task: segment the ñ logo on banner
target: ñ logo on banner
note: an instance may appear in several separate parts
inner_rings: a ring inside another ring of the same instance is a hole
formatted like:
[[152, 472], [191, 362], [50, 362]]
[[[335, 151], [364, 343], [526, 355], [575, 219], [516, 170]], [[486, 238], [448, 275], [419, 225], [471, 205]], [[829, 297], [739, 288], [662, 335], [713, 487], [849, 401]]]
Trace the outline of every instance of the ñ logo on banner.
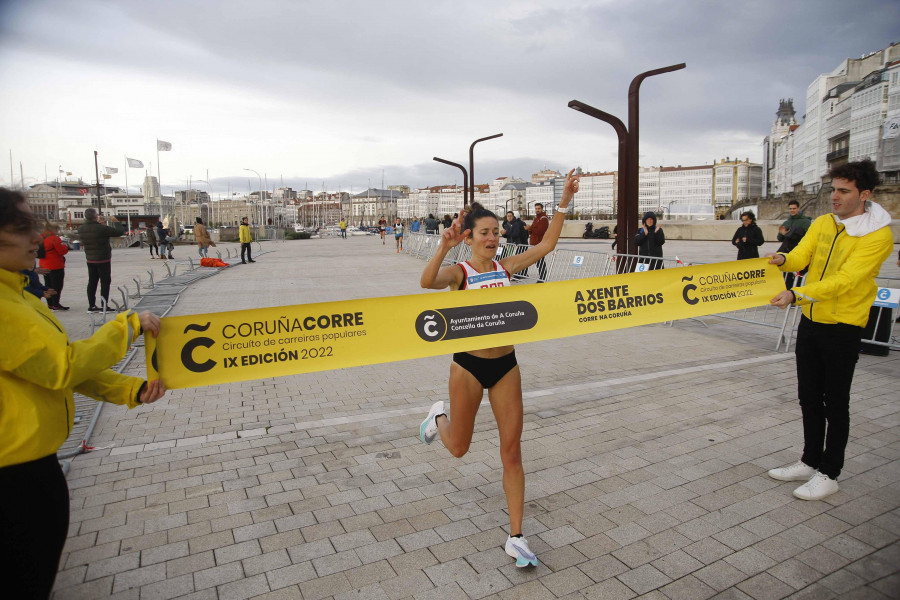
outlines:
[[437, 311], [424, 311], [417, 317], [415, 325], [416, 331], [421, 338], [426, 341], [438, 341], [442, 339], [446, 333], [447, 329], [447, 324], [444, 315]]
[[[699, 298], [689, 296], [689, 292], [694, 292], [698, 287], [692, 283], [686, 284], [683, 289], [683, 298], [685, 302], [691, 305], [695, 305], [699, 302]], [[693, 276], [682, 277], [682, 281], [693, 281]]]
[[[198, 337], [188, 340], [182, 348], [181, 353], [181, 360], [184, 367], [190, 371], [197, 373], [205, 372], [211, 370], [217, 363], [211, 359], [201, 363], [197, 362], [194, 357], [194, 352], [197, 347], [209, 348], [216, 344], [214, 340], [208, 337]], [[204, 325], [190, 324], [185, 327], [184, 332], [186, 334], [190, 331], [206, 332], [212, 323], [208, 322]]]

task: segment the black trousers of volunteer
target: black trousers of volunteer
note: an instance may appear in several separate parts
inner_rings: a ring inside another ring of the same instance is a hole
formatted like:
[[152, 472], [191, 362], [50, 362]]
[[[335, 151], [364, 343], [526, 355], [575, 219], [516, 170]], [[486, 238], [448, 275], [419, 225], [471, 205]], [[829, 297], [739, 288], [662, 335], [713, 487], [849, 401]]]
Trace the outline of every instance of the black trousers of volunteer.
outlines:
[[245, 252], [246, 254], [246, 260], [252, 260], [251, 251], [251, 243], [241, 243], [241, 257], [242, 263], [245, 259]]
[[60, 298], [64, 283], [65, 269], [55, 269], [48, 272], [44, 277], [44, 283], [45, 287], [55, 290], [57, 294], [46, 299], [49, 306], [60, 306]]
[[798, 394], [801, 408], [804, 433], [804, 449], [801, 459], [803, 463], [818, 470], [832, 479], [838, 478], [844, 463], [844, 455], [849, 436], [849, 405], [851, 385], [860, 349], [862, 328], [845, 324], [825, 324], [813, 322], [804, 316], [799, 326], [796, 348], [796, 356], [798, 379]]
[[101, 296], [108, 304], [111, 279], [111, 261], [99, 263], [87, 263], [88, 273], [87, 296], [90, 308], [96, 306], [96, 293], [99, 282], [101, 291]]
[[0, 579], [3, 596], [9, 598], [46, 600], [50, 595], [67, 535], [69, 523], [69, 495], [66, 481], [55, 454], [27, 463], [0, 468], [0, 530]]

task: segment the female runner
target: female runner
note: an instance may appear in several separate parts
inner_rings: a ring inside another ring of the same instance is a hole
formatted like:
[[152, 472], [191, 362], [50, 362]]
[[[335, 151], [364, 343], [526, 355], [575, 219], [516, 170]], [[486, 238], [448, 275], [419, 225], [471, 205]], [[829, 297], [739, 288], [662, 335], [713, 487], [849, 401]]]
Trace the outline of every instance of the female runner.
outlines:
[[[420, 427], [420, 439], [429, 445], [439, 433], [444, 446], [456, 457], [461, 457], [468, 451], [474, 431], [475, 418], [486, 388], [499, 431], [504, 490], [506, 495], [510, 520], [509, 536], [505, 545], [505, 552], [515, 558], [517, 567], [536, 566], [538, 562], [522, 533], [524, 502], [524, 475], [520, 443], [523, 426], [523, 405], [520, 372], [512, 345], [454, 354], [450, 369], [449, 395], [452, 420], [445, 414], [443, 400], [434, 404]], [[509, 286], [511, 275], [532, 265], [554, 249], [562, 229], [566, 210], [578, 188], [578, 179], [573, 170], [568, 173], [560, 204], [542, 241], [521, 254], [508, 256], [499, 261], [494, 260], [500, 240], [499, 221], [495, 214], [476, 203], [443, 232], [438, 249], [423, 271], [421, 282], [422, 288], [457, 290]], [[441, 264], [448, 252], [463, 241], [471, 247], [472, 257], [468, 261], [442, 268]]]

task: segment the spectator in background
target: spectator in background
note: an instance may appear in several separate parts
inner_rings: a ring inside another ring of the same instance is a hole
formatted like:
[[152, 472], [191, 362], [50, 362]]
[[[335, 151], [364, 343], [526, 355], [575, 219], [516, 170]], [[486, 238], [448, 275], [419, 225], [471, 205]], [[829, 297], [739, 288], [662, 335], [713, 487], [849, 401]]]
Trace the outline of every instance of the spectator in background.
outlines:
[[46, 297], [48, 306], [52, 310], [69, 311], [69, 307], [60, 304], [61, 293], [63, 289], [65, 272], [65, 256], [69, 250], [68, 246], [64, 244], [58, 234], [59, 228], [55, 225], [46, 222], [43, 228], [41, 245], [44, 250], [38, 252], [39, 267], [46, 271], [44, 275], [44, 284], [47, 289], [54, 290], [55, 294]]
[[347, 238], [347, 222], [346, 220], [343, 216], [339, 222], [339, 226], [342, 238], [345, 239]]
[[764, 237], [762, 231], [756, 223], [755, 214], [751, 211], [745, 211], [740, 216], [742, 226], [738, 228], [733, 237], [732, 244], [738, 248], [737, 260], [759, 258], [759, 253], [758, 249], [764, 242]]
[[449, 214], [445, 214], [445, 215], [442, 221], [441, 220], [441, 225], [443, 228], [445, 230], [452, 226], [453, 220], [453, 219]]
[[[529, 245], [534, 246], [541, 242], [549, 226], [549, 219], [544, 211], [544, 207], [542, 203], [535, 203], [534, 207], [535, 211], [535, 217], [531, 224], [526, 226], [526, 229], [529, 233]], [[544, 257], [541, 257], [536, 264], [539, 275], [538, 283], [542, 283], [546, 281], [547, 277], [547, 269]]]
[[413, 233], [418, 233], [420, 229], [420, 222], [418, 218], [415, 218], [410, 225], [410, 231]]
[[156, 258], [162, 258], [159, 254], [158, 240], [157, 229], [151, 226], [146, 229], [147, 241], [150, 248], [150, 255], [152, 260], [154, 256], [154, 249], [156, 252]]
[[[801, 213], [798, 200], [790, 200], [788, 204], [788, 208], [790, 215], [788, 219], [779, 227], [779, 232], [777, 238], [781, 244], [777, 251], [780, 253], [788, 253], [794, 249], [799, 243], [811, 225], [812, 220]], [[792, 288], [795, 280], [795, 273], [791, 272], [783, 273], [787, 289]], [[806, 268], [799, 273], [802, 275], [806, 273]]]
[[635, 243], [638, 248], [638, 255], [641, 257], [650, 257], [650, 259], [639, 260], [639, 263], [643, 263], [648, 264], [649, 270], [661, 269], [663, 260], [653, 260], [653, 258], [663, 258], [663, 251], [662, 247], [665, 242], [665, 236], [661, 227], [657, 226], [657, 219], [654, 212], [648, 211], [644, 216], [642, 220], [642, 226], [638, 231], [635, 238]]
[[251, 249], [252, 238], [248, 221], [248, 217], [243, 217], [239, 229], [239, 241], [241, 245], [241, 260], [242, 264], [251, 263], [255, 263], [256, 261], [252, 259], [252, 247]]
[[201, 258], [208, 258], [208, 248], [215, 243], [213, 243], [207, 229], [203, 223], [201, 217], [197, 216], [194, 228], [194, 235], [198, 245], [198, 253]]
[[114, 225], [105, 225], [100, 222], [100, 216], [96, 208], [90, 207], [84, 210], [85, 222], [78, 228], [78, 233], [85, 255], [88, 271], [87, 298], [89, 302], [88, 312], [98, 312], [102, 309], [96, 305], [96, 291], [99, 282], [103, 304], [108, 306], [111, 280], [111, 249], [110, 238], [124, 236], [124, 227], [118, 221], [115, 216], [110, 216], [108, 220]]
[[424, 223], [425, 227], [425, 234], [437, 234], [439, 229], [440, 225], [439, 221], [435, 218], [433, 214], [429, 214]]

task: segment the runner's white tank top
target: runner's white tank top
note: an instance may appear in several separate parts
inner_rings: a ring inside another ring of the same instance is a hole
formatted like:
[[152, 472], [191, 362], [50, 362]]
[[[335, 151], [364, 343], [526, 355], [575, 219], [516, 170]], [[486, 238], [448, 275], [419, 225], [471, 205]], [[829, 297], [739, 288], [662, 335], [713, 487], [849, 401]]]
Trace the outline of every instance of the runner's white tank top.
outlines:
[[499, 287], [505, 287], [511, 285], [508, 272], [498, 261], [494, 260], [493, 263], [494, 270], [484, 273], [480, 273], [466, 261], [457, 264], [464, 270], [464, 279], [460, 288], [462, 290], [466, 290]]

